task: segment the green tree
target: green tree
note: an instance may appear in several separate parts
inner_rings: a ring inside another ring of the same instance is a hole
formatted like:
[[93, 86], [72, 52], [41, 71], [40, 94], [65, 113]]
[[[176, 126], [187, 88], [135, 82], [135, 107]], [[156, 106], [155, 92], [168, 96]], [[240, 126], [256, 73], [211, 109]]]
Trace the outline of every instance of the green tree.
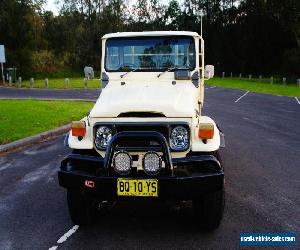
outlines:
[[39, 37], [41, 29], [41, 22], [38, 13], [40, 10], [39, 6], [44, 1], [35, 1], [25, 0], [19, 1], [15, 0], [5, 1], [4, 0], [0, 2], [0, 35], [1, 33], [0, 43], [6, 46], [7, 62], [6, 66], [16, 66], [21, 74], [28, 76], [32, 69], [32, 53], [41, 41], [40, 41]]

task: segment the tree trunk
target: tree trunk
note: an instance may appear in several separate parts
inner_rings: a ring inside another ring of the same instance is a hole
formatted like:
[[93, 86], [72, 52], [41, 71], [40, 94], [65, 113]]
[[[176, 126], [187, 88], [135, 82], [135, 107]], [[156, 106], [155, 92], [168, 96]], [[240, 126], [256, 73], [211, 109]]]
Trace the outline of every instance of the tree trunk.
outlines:
[[297, 45], [298, 48], [300, 48], [300, 39], [297, 33], [298, 32], [294, 32]]

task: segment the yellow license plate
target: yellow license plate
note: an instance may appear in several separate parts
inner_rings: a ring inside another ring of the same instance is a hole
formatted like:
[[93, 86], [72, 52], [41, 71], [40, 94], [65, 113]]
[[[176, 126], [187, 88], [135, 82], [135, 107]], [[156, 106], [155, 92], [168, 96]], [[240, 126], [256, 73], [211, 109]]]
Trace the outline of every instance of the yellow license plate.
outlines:
[[119, 178], [117, 181], [117, 192], [118, 196], [143, 196], [158, 197], [158, 181], [154, 179], [138, 179], [140, 180], [135, 179], [131, 179]]

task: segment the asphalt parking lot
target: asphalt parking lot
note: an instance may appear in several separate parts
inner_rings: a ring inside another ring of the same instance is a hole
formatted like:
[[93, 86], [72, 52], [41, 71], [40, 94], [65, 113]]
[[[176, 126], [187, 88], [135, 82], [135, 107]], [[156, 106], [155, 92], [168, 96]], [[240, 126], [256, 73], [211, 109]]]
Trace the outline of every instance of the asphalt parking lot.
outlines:
[[0, 90], [0, 100], [3, 99], [25, 99], [29, 98], [45, 100], [50, 99], [59, 99], [80, 100], [94, 100], [98, 98], [100, 91], [99, 89], [31, 89], [21, 88], [23, 89], [5, 87], [1, 87]]
[[119, 248], [136, 249], [140, 248], [187, 249], [234, 249], [239, 248], [239, 233], [244, 232], [297, 232], [298, 237], [300, 230], [300, 172], [300, 106], [295, 98], [258, 94], [237, 90], [208, 87], [206, 91], [204, 114], [212, 117], [220, 126], [225, 134], [226, 146], [222, 151], [222, 157], [225, 165], [226, 183], [226, 206], [223, 221], [219, 228], [213, 232], [201, 232], [194, 223], [189, 202], [183, 203], [118, 203], [99, 214], [95, 225], [88, 228], [74, 228], [68, 216], [65, 190], [57, 185], [57, 172], [60, 162], [70, 150], [64, 147], [62, 136], [47, 142], [4, 156], [0, 157], [0, 249], [86, 249]]

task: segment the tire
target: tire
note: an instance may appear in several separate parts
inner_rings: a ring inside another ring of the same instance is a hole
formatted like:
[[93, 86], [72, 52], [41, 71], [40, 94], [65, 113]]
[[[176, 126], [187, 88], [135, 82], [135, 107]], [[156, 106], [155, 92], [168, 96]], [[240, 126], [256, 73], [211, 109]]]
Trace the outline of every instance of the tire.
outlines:
[[98, 203], [97, 202], [78, 190], [68, 189], [67, 192], [67, 199], [69, 211], [70, 216], [73, 223], [81, 226], [86, 225], [92, 224], [94, 218], [96, 214], [97, 210]]
[[193, 200], [193, 204], [194, 214], [198, 225], [199, 222], [201, 229], [208, 230], [213, 230], [219, 227], [221, 221], [223, 216], [224, 207], [225, 201], [225, 197], [224, 188], [222, 188], [222, 189], [215, 192], [206, 194], [204, 195], [200, 198]]
[[222, 167], [222, 168], [224, 172], [224, 166], [222, 158], [219, 150], [213, 152], [212, 153], [217, 159], [220, 163]]

